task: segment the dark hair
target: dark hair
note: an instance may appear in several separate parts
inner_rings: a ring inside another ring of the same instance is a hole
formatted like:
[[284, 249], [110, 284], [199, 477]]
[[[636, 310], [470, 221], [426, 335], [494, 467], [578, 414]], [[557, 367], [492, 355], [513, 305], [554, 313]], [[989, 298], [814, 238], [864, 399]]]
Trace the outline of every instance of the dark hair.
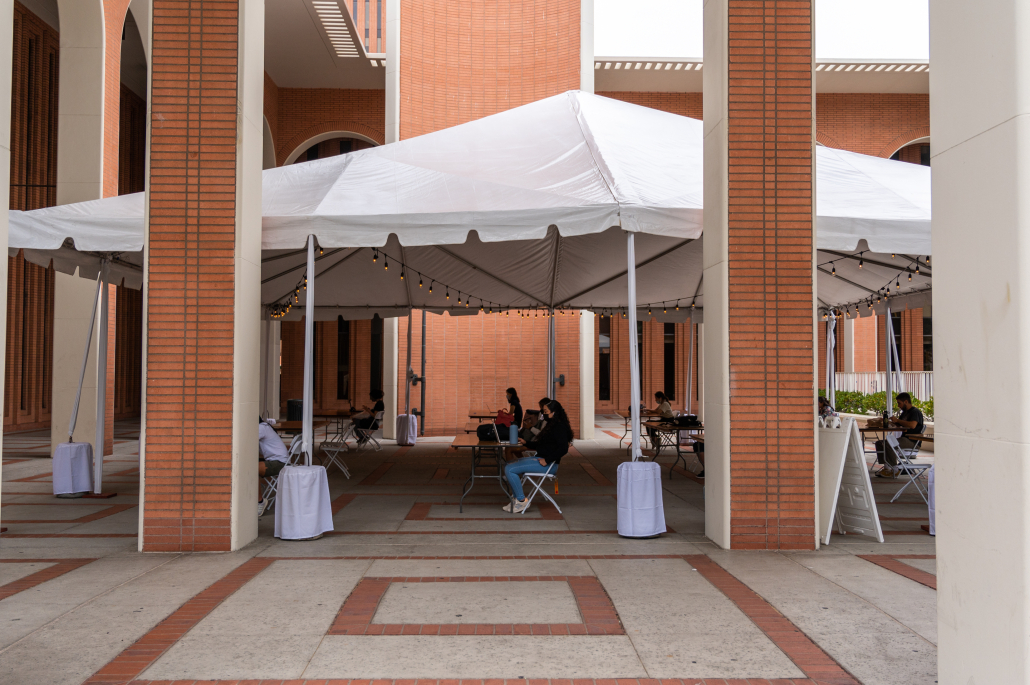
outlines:
[[660, 399], [663, 401], [668, 401], [668, 397], [661, 391], [655, 391], [654, 395], [656, 399]]
[[902, 392], [896, 395], [896, 401], [902, 401], [911, 402], [912, 399], [910, 394], [906, 392]]
[[546, 406], [550, 404], [552, 400], [547, 397], [545, 397], [540, 400], [539, 401], [539, 407], [542, 409]]
[[514, 387], [508, 387], [505, 392], [511, 395], [510, 403], [514, 405], [520, 405], [521, 403], [516, 390]]
[[383, 399], [384, 395], [384, 391], [380, 389], [374, 389], [370, 391], [370, 398], [374, 400], [379, 400]]
[[552, 414], [552, 419], [549, 421], [542, 432], [547, 433], [554, 430], [557, 425], [562, 425], [567, 429], [568, 433], [569, 444], [573, 443], [573, 431], [567, 414], [561, 404], [556, 400], [551, 400], [548, 404], [548, 408]]

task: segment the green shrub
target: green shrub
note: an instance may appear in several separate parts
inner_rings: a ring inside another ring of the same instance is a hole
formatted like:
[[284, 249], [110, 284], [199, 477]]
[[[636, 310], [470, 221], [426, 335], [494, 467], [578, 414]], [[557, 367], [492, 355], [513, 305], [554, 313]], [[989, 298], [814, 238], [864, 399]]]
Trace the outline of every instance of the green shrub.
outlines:
[[[884, 411], [886, 396], [884, 391], [870, 394], [846, 391], [836, 391], [835, 396], [835, 410], [842, 413], [880, 415]], [[933, 396], [923, 402], [913, 396], [913, 405], [921, 411], [926, 421], [934, 421], [934, 409]], [[825, 396], [825, 389], [819, 389], [819, 396]], [[895, 397], [898, 393], [892, 393]]]

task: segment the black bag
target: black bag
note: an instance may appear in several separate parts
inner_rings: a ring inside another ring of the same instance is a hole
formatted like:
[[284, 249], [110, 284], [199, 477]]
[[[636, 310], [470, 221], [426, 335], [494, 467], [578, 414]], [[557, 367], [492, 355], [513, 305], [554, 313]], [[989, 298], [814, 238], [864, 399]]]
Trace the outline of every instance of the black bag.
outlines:
[[673, 418], [671, 422], [678, 427], [685, 428], [699, 427], [701, 425], [696, 415], [681, 415]]
[[480, 441], [499, 441], [498, 433], [493, 423], [483, 423], [478, 426], [476, 431], [477, 437]]

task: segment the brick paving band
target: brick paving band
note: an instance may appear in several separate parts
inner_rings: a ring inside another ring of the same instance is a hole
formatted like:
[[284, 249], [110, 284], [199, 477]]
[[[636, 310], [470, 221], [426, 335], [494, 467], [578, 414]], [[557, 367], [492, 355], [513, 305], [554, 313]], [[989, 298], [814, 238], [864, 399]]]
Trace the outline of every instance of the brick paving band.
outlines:
[[138, 676], [159, 658], [173, 645], [228, 597], [273, 563], [274, 559], [258, 557], [245, 562], [218, 581], [196, 595], [167, 617], [88, 679], [85, 684], [123, 684]]
[[[23, 519], [8, 520], [7, 523], [18, 524], [38, 524], [45, 523], [49, 524], [66, 523], [74, 523], [79, 524], [93, 522], [139, 506], [133, 502], [132, 504], [119, 504], [107, 505], [104, 510], [85, 515], [81, 517], [70, 519], [41, 519], [37, 520]], [[23, 506], [52, 506], [52, 504], [32, 503], [10, 503], [2, 506], [4, 507]], [[64, 504], [60, 506], [77, 506]]]
[[630, 678], [608, 679], [377, 679], [345, 679], [289, 680], [180, 680], [168, 681], [134, 680], [126, 685], [823, 685], [819, 682], [808, 678], [794, 679], [757, 679], [753, 678], [735, 679], [683, 679], [679, 678], [667, 679], [636, 679]]
[[[0, 560], [0, 563], [52, 563], [53, 565], [15, 581], [0, 586], [0, 600], [4, 599], [33, 588], [45, 582], [61, 576], [94, 561], [94, 558], [76, 558], [74, 559], [30, 559]], [[3, 537], [12, 537], [8, 534]]]
[[[436, 576], [432, 577], [366, 577], [361, 580], [344, 602], [327, 634], [332, 635], [609, 635], [624, 634], [624, 630], [613, 604], [597, 578], [593, 576]], [[486, 582], [540, 582], [545, 581], [568, 582], [584, 622], [575, 624], [373, 624], [372, 620], [383, 597], [392, 583], [463, 583]]]
[[[433, 506], [458, 506], [459, 502], [416, 502], [409, 511], [404, 520], [411, 521], [496, 521], [501, 522], [512, 521], [564, 520], [562, 514], [549, 503], [545, 501], [539, 504], [540, 518], [528, 517], [515, 514], [505, 515], [501, 514], [495, 517], [430, 517], [429, 512]], [[478, 504], [470, 502], [469, 505]]]
[[810, 678], [819, 685], [860, 685], [859, 681], [852, 676], [838, 663], [768, 602], [723, 568], [704, 555], [690, 555], [683, 557], [729, 599], [782, 651]]
[[898, 559], [911, 558], [919, 559], [924, 558], [936, 558], [931, 555], [856, 555], [860, 558], [933, 589], [937, 590], [936, 576], [909, 565]]

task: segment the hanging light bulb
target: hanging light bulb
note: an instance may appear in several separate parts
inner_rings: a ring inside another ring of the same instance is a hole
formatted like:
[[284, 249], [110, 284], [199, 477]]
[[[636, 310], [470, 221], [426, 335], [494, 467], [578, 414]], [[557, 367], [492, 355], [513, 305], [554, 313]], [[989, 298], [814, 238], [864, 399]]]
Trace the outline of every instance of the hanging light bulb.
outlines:
[[423, 287], [423, 282], [420, 274], [419, 279], [420, 277], [419, 284], [418, 283], [420, 289], [421, 288]]
[[697, 304], [693, 301], [692, 300], [691, 307], [692, 310], [695, 309], [696, 305]]
[[911, 282], [912, 280], [912, 275], [910, 272], [908, 275], [908, 281]]
[[663, 304], [663, 314], [665, 314], [667, 313], [667, 309], [664, 303]]
[[677, 302], [675, 310], [678, 311], [679, 311], [680, 307], [680, 304], [678, 299]]
[[449, 300], [450, 298], [449, 291], [449, 287], [446, 291], [446, 299]]
[[917, 259], [916, 264], [916, 266], [915, 271], [916, 275], [920, 275], [919, 262]]
[[385, 257], [384, 255], [384, 270], [388, 270], [389, 265], [388, 264], [388, 257]]
[[828, 314], [824, 312], [822, 318], [825, 320], [829, 319], [828, 318]]
[[900, 280], [898, 279], [896, 279], [896, 289], [899, 290], [900, 290]]
[[895, 258], [896, 254], [892, 252], [891, 257], [893, 259]]
[[860, 253], [860, 258], [858, 266], [859, 269], [863, 268], [864, 260], [861, 255], [865, 253]]
[[457, 304], [460, 305], [462, 304], [460, 292], [459, 290], [458, 295]]
[[400, 280], [404, 280], [404, 273], [403, 268], [402, 266], [402, 270], [400, 274]]
[[833, 264], [832, 275], [835, 276], [836, 276], [835, 263]]
[[374, 249], [373, 254], [373, 262], [376, 263], [378, 258], [378, 250], [376, 249]]
[[324, 252], [323, 248], [319, 247], [319, 254], [320, 256], [324, 254]]
[[650, 306], [649, 305], [648, 312], [649, 317], [652, 314]]
[[929, 266], [930, 264], [930, 257], [931, 256], [927, 255], [926, 260], [926, 265]]
[[431, 294], [433, 291], [433, 287], [434, 281], [431, 281], [431, 284], [428, 291]]
[[467, 297], [466, 300], [465, 304], [466, 308], [469, 308], [470, 302], [470, 298]]

